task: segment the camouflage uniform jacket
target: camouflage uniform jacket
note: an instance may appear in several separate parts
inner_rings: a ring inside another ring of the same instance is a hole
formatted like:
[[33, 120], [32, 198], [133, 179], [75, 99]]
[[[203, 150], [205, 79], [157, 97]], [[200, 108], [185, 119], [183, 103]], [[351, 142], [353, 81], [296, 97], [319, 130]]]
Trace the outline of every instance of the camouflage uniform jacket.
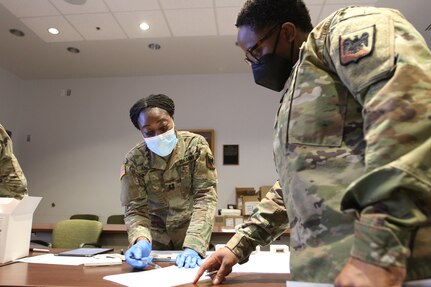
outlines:
[[246, 223], [231, 240], [228, 245], [243, 262], [257, 244], [267, 244], [279, 234], [272, 224], [277, 224], [287, 216], [290, 228], [291, 274], [293, 279], [315, 282], [332, 282], [351, 256], [375, 265], [407, 267], [407, 280], [431, 277], [431, 96], [431, 54], [423, 38], [397, 11], [371, 7], [349, 7], [336, 12], [315, 27], [301, 47], [298, 61], [287, 84], [287, 89], [276, 117], [274, 139], [274, 158], [282, 189], [286, 215], [278, 205], [278, 212], [271, 216], [270, 205], [266, 204], [255, 210], [251, 220], [259, 220], [254, 224]]
[[193, 249], [203, 256], [208, 247], [212, 232], [217, 201], [216, 185], [217, 179], [213, 156], [207, 142], [202, 136], [184, 131], [176, 131], [178, 141], [176, 147], [167, 162], [162, 158], [150, 151], [143, 142], [134, 147], [127, 155], [123, 166], [121, 179], [122, 185], [122, 203], [125, 207], [125, 222], [128, 228], [129, 242], [133, 244], [138, 237], [143, 236], [153, 242], [153, 247], [156, 242], [167, 245], [173, 242], [176, 249], [188, 247]]
[[13, 153], [12, 142], [2, 125], [0, 125], [0, 197], [12, 197], [18, 199], [22, 199], [24, 195], [27, 195], [27, 181], [17, 160]]

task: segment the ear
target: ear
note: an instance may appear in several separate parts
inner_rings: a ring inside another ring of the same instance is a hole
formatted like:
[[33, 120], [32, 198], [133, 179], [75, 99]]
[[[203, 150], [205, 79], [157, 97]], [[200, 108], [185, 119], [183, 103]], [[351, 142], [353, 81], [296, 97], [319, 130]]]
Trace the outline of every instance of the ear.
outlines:
[[289, 22], [286, 22], [282, 24], [280, 33], [282, 33], [284, 37], [288, 42], [293, 42], [296, 37], [297, 31], [296, 27], [293, 23]]

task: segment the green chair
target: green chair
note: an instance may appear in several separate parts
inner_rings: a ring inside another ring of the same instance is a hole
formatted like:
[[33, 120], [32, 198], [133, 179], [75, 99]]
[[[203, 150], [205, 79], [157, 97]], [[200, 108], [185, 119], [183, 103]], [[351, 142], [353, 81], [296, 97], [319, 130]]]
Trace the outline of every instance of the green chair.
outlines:
[[52, 243], [47, 242], [39, 240], [32, 240], [31, 242], [47, 246], [51, 248], [77, 248], [89, 246], [94, 247], [102, 247], [99, 243], [99, 239], [103, 228], [103, 224], [101, 222], [93, 220], [70, 219], [66, 220], [63, 220], [56, 223], [53, 229], [52, 236]]
[[107, 220], [107, 224], [125, 224], [124, 217], [124, 215], [122, 214], [118, 215], [110, 215]]
[[70, 217], [70, 219], [80, 219], [93, 220], [97, 221], [99, 220], [99, 216], [98, 215], [90, 214], [75, 214]]

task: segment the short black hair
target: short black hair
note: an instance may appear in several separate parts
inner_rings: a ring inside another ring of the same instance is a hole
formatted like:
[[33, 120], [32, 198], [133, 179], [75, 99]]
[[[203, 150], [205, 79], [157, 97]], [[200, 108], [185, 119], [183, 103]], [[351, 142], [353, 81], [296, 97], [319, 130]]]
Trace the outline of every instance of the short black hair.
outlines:
[[175, 105], [172, 99], [167, 96], [163, 94], [152, 94], [147, 97], [141, 99], [136, 102], [131, 108], [129, 113], [131, 121], [135, 127], [139, 130], [138, 118], [140, 113], [149, 109], [154, 108], [159, 108], [165, 110], [172, 118], [175, 111]]
[[243, 6], [237, 17], [236, 24], [237, 27], [244, 26], [248, 26], [255, 31], [262, 31], [264, 28], [287, 22], [291, 22], [305, 32], [310, 32], [313, 28], [308, 9], [302, 0], [247, 0]]

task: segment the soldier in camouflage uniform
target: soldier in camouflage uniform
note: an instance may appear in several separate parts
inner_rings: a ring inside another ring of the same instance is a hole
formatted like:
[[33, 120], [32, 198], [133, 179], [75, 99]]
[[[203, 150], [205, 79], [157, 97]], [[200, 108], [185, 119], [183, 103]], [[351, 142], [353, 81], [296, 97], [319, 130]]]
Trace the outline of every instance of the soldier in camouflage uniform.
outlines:
[[[121, 172], [122, 192], [121, 202], [125, 207], [125, 222], [128, 228], [129, 241], [133, 245], [141, 239], [152, 244], [152, 248], [159, 250], [185, 250], [177, 259], [177, 265], [181, 267], [193, 267], [201, 261], [208, 247], [212, 232], [217, 201], [216, 185], [217, 179], [213, 156], [208, 144], [202, 136], [189, 132], [175, 130], [173, 118], [174, 112], [174, 102], [168, 97], [164, 95], [152, 95], [137, 102], [130, 110], [130, 117], [136, 128], [140, 130], [145, 140], [133, 148], [127, 155]], [[131, 265], [138, 268], [145, 267], [129, 259]], [[159, 138], [158, 146], [153, 140]]]
[[0, 197], [12, 197], [17, 199], [21, 199], [28, 194], [27, 187], [27, 181], [17, 160], [13, 153], [12, 143], [11, 139], [2, 125], [0, 125]]
[[292, 280], [333, 283], [337, 286], [400, 286], [404, 280], [412, 280], [431, 277], [431, 137], [431, 54], [424, 40], [411, 24], [396, 10], [371, 7], [348, 7], [337, 11], [312, 29], [308, 12], [302, 1], [288, 0], [251, 0], [246, 2], [237, 20], [239, 46], [246, 52], [247, 60], [251, 63], [256, 83], [280, 92], [286, 82], [286, 88], [276, 118], [274, 129], [274, 158], [281, 188], [276, 185], [227, 245], [205, 262], [198, 273], [197, 278], [206, 270], [220, 269], [213, 279], [215, 284], [220, 283], [234, 264], [245, 262], [253, 249], [258, 245], [268, 244], [282, 233], [286, 227], [290, 228], [291, 274]]

